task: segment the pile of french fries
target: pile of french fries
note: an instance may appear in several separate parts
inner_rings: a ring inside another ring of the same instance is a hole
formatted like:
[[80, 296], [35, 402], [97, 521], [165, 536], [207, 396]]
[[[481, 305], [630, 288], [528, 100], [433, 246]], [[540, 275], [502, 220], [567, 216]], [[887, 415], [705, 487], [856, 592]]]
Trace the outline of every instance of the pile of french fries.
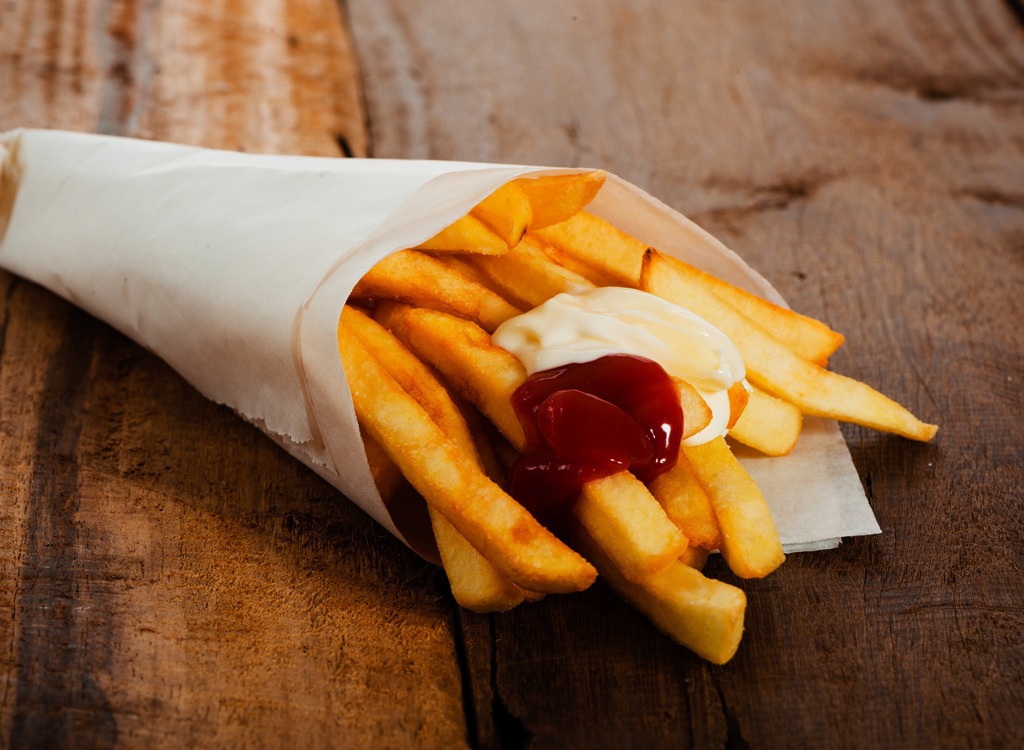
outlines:
[[[765, 498], [720, 436], [700, 446], [682, 448], [674, 468], [646, 485], [626, 470], [585, 484], [560, 539], [503, 490], [508, 472], [524, 444], [524, 432], [511, 406], [511, 395], [527, 376], [517, 357], [491, 342], [491, 333], [503, 322], [563, 292], [576, 293], [607, 285], [641, 289], [692, 310], [728, 335], [742, 354], [751, 388], [731, 393], [730, 438], [773, 457], [790, 453], [798, 438], [803, 414], [832, 417], [925, 441], [937, 431], [867, 385], [824, 369], [828, 359], [844, 339], [822, 323], [780, 307], [650, 248], [584, 209], [605, 182], [603, 172], [521, 179], [502, 186], [467, 214], [420, 247], [399, 251], [380, 262], [358, 283], [338, 325], [339, 350], [378, 489], [387, 503], [407, 482], [425, 500], [436, 545], [457, 603], [476, 612], [501, 611], [547, 594], [585, 590], [598, 576], [665, 633], [712, 663], [725, 663], [734, 655], [742, 635], [746, 598], [738, 587], [705, 577], [701, 571], [709, 551], [719, 550], [732, 571], [741, 578], [765, 577], [785, 560]], [[699, 393], [680, 384], [685, 438], [703, 429], [712, 415]]]

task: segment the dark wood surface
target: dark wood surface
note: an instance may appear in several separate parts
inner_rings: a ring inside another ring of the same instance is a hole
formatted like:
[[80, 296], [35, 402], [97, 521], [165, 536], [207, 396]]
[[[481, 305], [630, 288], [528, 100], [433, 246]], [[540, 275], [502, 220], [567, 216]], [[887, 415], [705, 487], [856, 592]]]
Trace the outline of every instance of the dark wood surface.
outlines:
[[[0, 735], [7, 746], [586, 747], [1014, 747], [1024, 743], [1024, 470], [1024, 21], [1019, 2], [912, 2], [793, 0], [778, 3], [550, 2], [327, 0], [10, 0], [0, 4], [0, 130], [23, 125], [96, 131], [266, 152], [480, 160], [605, 168], [641, 186], [705, 226], [759, 269], [797, 309], [821, 318], [848, 336], [832, 367], [878, 387], [942, 429], [929, 446], [846, 426], [843, 432], [884, 533], [825, 552], [793, 556], [767, 581], [741, 583], [750, 598], [744, 640], [731, 664], [713, 668], [672, 643], [600, 586], [489, 617], [460, 612], [442, 577], [232, 413], [205, 401], [160, 360], [35, 285], [0, 272]], [[716, 559], [709, 573], [735, 582]]]

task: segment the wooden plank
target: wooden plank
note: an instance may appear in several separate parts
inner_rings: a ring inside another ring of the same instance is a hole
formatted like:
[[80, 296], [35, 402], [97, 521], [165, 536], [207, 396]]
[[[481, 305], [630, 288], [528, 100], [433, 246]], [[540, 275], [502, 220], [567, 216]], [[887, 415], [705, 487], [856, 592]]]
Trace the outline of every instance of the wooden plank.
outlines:
[[[933, 746], [1013, 745], [1024, 741], [1022, 619], [1024, 596], [1019, 493], [1024, 338], [1020, 241], [1024, 228], [1023, 38], [1018, 3], [934, 1], [910, 4], [795, 1], [767, 4], [626, 2], [614, 3], [437, 2], [426, 4], [348, 0], [348, 15], [362, 67], [374, 155], [603, 167], [631, 180], [702, 223], [765, 274], [797, 309], [823, 319], [848, 337], [832, 366], [876, 386], [942, 426], [935, 444], [920, 445], [850, 427], [843, 429], [884, 532], [826, 553], [795, 555], [767, 581], [742, 583], [750, 598], [746, 637], [734, 662], [720, 669], [700, 664], [599, 592], [555, 599], [494, 617], [494, 732], [532, 747], [703, 746]], [[709, 572], [729, 579], [724, 567], [713, 560]], [[476, 627], [466, 639], [491, 637]]]
[[[0, 676], [0, 741], [14, 747], [70, 745], [97, 746], [459, 746], [466, 740], [451, 607], [440, 595], [444, 580], [332, 489], [226, 410], [206, 401], [161, 362], [110, 329], [34, 285], [0, 272]], [[131, 0], [26, 0], [0, 6], [0, 130], [22, 125], [94, 130], [246, 150], [331, 155], [368, 149], [356, 69], [338, 8], [332, 0], [179, 2]]]

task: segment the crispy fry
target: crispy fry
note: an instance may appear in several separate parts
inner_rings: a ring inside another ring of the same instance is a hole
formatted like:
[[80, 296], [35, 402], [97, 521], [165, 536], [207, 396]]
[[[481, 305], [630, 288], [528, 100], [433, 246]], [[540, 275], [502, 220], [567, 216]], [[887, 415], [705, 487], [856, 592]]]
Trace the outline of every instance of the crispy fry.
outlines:
[[685, 453], [681, 450], [676, 463], [671, 469], [653, 480], [649, 486], [652, 493], [664, 509], [666, 513], [687, 538], [692, 546], [698, 546], [711, 550], [721, 547], [722, 537], [719, 524], [707, 493], [697, 477]]
[[676, 560], [688, 547], [688, 540], [667, 518], [665, 513], [658, 503], [653, 501], [650, 491], [629, 472], [620, 472], [610, 476], [588, 482], [583, 486], [581, 497], [574, 506], [574, 512], [578, 520], [626, 579], [635, 582], [644, 581]]
[[481, 272], [488, 280], [488, 286], [497, 289], [501, 295], [526, 309], [536, 307], [559, 293], [580, 293], [596, 287], [583, 277], [555, 263], [544, 253], [541, 242], [534, 237], [528, 235], [514, 248], [503, 256], [466, 256], [467, 263]]
[[593, 582], [596, 572], [593, 567], [537, 523], [533, 517], [492, 482], [456, 448], [419, 404], [378, 364], [347, 326], [339, 323], [338, 334], [339, 352], [349, 385], [357, 415], [369, 434], [376, 440], [428, 503], [442, 513], [462, 535], [503, 573], [521, 587], [542, 592], [566, 592], [584, 589]]
[[492, 331], [504, 321], [520, 313], [518, 309], [486, 287], [465, 276], [437, 259], [416, 251], [404, 250], [390, 255], [371, 268], [357, 284], [353, 292], [355, 296], [385, 298], [442, 310], [476, 321], [487, 330]]
[[482, 465], [472, 435], [464, 418], [444, 387], [438, 380], [430, 368], [408, 350], [380, 324], [350, 306], [346, 305], [342, 312], [341, 321], [359, 340], [366, 349], [387, 371], [403, 389], [419, 403], [450, 440], [481, 469]]
[[[618, 230], [610, 224], [582, 211], [570, 221], [535, 233], [577, 263], [575, 271], [589, 278], [596, 274], [604, 279], [591, 279], [602, 286], [610, 282], [637, 287], [645, 245]], [[831, 330], [822, 322], [781, 307], [681, 261], [676, 261], [704, 287], [745, 314], [799, 356], [822, 366], [826, 365], [829, 357], [843, 342], [843, 336]], [[588, 266], [594, 269], [594, 273], [587, 273]]]
[[525, 369], [515, 356], [491, 343], [490, 336], [479, 326], [440, 312], [406, 307], [392, 308], [388, 321], [402, 341], [419, 356], [434, 366], [457, 392], [477, 407], [498, 429], [516, 449], [521, 450], [525, 442], [523, 430], [509, 400], [512, 393], [526, 379]]
[[468, 214], [447, 227], [432, 238], [421, 244], [417, 249], [436, 252], [477, 253], [499, 255], [508, 251], [509, 245], [483, 222], [472, 214]]
[[748, 317], [797, 355], [822, 366], [826, 366], [829, 356], [843, 343], [844, 337], [819, 321], [774, 304], [762, 298], [681, 261], [675, 260], [679, 267], [706, 288]]
[[523, 178], [515, 181], [528, 195], [533, 211], [532, 227], [541, 228], [564, 221], [575, 215], [593, 200], [605, 182], [606, 176], [601, 170], [582, 174], [552, 176], [536, 178]]
[[915, 440], [929, 441], [937, 430], [936, 426], [923, 423], [903, 407], [862, 383], [824, 369], [795, 355], [751, 320], [696, 281], [673, 259], [651, 250], [646, 254], [641, 289], [683, 305], [721, 329], [734, 342], [743, 357], [749, 379], [764, 390], [795, 405], [805, 414], [830, 417], [852, 422], [883, 431], [896, 433]]
[[[450, 440], [454, 442], [464, 455], [483, 470], [483, 465], [473, 437], [462, 415], [441, 384], [427, 367], [379, 324], [347, 305], [343, 310], [341, 320], [405, 391], [419, 403]], [[505, 611], [524, 600], [523, 591], [501, 573], [462, 536], [439, 511], [428, 506], [430, 521], [439, 553], [455, 599], [462, 606], [477, 612]]]
[[568, 220], [543, 229], [536, 228], [532, 231], [542, 240], [554, 246], [566, 254], [593, 265], [598, 272], [614, 280], [617, 285], [637, 288], [647, 246], [619, 230], [608, 222], [585, 211], [581, 211]]
[[761, 491], [735, 458], [723, 438], [717, 438], [703, 445], [681, 448], [710, 499], [722, 533], [721, 552], [731, 570], [738, 576], [744, 578], [760, 578], [775, 570], [785, 559], [774, 523]]
[[510, 248], [514, 248], [520, 241], [533, 220], [533, 212], [530, 199], [521, 186], [514, 182], [498, 188], [471, 211], [471, 215], [479, 219], [498, 235]]
[[[437, 368], [461, 395], [476, 405], [518, 450], [524, 446], [523, 430], [511, 406], [511, 394], [526, 378], [524, 368], [515, 356], [491, 343], [489, 336], [475, 324], [443, 313], [419, 309], [407, 309], [401, 327], [413, 350]], [[663, 567], [682, 553], [687, 541], [643, 484], [627, 473], [587, 483], [573, 510], [628, 577], [640, 579]]]
[[615, 564], [584, 530], [576, 527], [573, 540], [595, 563], [603, 580], [620, 596], [653, 622], [657, 628], [674, 640], [715, 664], [725, 664], [735, 654], [742, 636], [746, 597], [740, 589], [723, 582], [704, 577], [700, 571], [678, 560], [639, 584], [630, 581], [617, 569]]
[[802, 427], [802, 416], [798, 408], [787, 402], [769, 395], [757, 388], [752, 386], [747, 405], [741, 416], [730, 429], [730, 437], [767, 455], [774, 456], [783, 456], [791, 452], [797, 441]]

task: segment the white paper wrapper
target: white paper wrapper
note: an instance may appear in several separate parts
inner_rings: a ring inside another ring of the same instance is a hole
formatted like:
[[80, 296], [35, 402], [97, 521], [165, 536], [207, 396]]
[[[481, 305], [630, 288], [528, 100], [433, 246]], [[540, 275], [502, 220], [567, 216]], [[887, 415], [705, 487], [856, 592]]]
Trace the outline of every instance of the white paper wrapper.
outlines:
[[[341, 310], [356, 281], [383, 256], [431, 238], [499, 186], [521, 176], [579, 171], [451, 162], [341, 159], [240, 154], [161, 143], [55, 131], [21, 130], [0, 137], [0, 266], [42, 285], [95, 315], [162, 357], [207, 397], [233, 408], [402, 538], [372, 483], [337, 348], [336, 327]], [[828, 548], [845, 536], [880, 533], [839, 430], [830, 420], [808, 419], [796, 450], [782, 460], [744, 454], [741, 460], [765, 492], [786, 551]], [[590, 210], [649, 244], [781, 304], [777, 292], [741, 260], [685, 218], [633, 186], [611, 175]]]

